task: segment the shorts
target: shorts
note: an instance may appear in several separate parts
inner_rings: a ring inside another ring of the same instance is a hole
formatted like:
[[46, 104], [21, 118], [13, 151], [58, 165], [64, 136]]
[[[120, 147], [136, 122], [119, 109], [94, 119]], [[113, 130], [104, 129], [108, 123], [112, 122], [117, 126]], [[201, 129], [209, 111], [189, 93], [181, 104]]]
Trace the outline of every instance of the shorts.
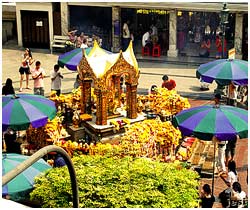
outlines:
[[19, 71], [22, 76], [25, 72], [26, 76], [27, 74], [31, 74], [29, 66], [28, 68], [21, 67], [20, 66]]

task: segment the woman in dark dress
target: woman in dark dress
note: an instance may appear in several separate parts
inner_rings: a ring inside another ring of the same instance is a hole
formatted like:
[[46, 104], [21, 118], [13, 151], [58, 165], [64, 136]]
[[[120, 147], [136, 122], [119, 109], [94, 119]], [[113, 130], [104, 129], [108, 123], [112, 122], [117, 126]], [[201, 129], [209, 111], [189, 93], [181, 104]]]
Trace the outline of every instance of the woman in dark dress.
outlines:
[[5, 86], [3, 86], [2, 91], [2, 95], [15, 94], [15, 93], [14, 89], [12, 85], [12, 81], [9, 77], [6, 81]]
[[212, 208], [213, 206], [214, 201], [215, 203], [215, 197], [212, 195], [210, 186], [207, 184], [206, 183], [203, 187], [203, 191], [201, 195], [201, 208]]

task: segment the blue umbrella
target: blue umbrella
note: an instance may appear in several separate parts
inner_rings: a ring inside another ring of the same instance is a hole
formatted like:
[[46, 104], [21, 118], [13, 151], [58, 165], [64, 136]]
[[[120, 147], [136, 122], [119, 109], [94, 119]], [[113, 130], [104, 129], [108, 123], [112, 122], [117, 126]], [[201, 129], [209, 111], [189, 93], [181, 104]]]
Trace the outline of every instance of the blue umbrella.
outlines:
[[[25, 191], [33, 188], [34, 180], [34, 178], [43, 172], [51, 168], [52, 168], [45, 160], [41, 159], [35, 163], [20, 174], [17, 176], [12, 180], [2, 187], [2, 195], [12, 195], [16, 193]], [[30, 156], [12, 153], [6, 153], [2, 154], [2, 176], [18, 166], [21, 163], [30, 157]]]

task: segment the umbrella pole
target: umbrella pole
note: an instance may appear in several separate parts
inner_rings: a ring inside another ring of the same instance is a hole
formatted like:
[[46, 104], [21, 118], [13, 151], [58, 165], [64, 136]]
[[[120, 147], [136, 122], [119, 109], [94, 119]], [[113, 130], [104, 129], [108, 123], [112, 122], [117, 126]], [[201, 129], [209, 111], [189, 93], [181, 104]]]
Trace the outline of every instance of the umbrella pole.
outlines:
[[212, 180], [212, 195], [214, 195], [214, 176], [215, 164], [215, 160], [216, 146], [216, 140], [213, 136], [214, 148], [214, 152], [213, 156], [214, 154], [213, 161], [213, 165]]

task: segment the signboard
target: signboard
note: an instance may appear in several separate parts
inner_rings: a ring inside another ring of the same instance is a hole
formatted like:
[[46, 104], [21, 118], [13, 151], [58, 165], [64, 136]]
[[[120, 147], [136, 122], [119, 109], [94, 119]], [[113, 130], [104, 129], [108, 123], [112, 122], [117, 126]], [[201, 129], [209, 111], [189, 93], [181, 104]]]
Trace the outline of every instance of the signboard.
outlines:
[[229, 50], [228, 53], [228, 59], [235, 59], [235, 55], [236, 51], [235, 48], [233, 48]]
[[41, 26], [39, 27], [43, 26], [43, 21], [36, 21], [36, 26]]

